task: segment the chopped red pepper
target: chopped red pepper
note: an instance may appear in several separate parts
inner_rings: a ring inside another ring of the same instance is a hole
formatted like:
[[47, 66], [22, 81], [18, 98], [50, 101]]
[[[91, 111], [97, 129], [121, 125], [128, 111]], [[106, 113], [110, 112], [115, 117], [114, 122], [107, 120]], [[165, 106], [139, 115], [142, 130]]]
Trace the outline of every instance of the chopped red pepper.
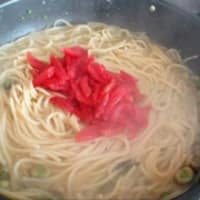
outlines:
[[[137, 80], [132, 76], [122, 71], [119, 73], [114, 73], [107, 70], [105, 68], [102, 64], [96, 63], [94, 56], [89, 56], [87, 50], [77, 46], [74, 47], [61, 49], [64, 55], [61, 59], [51, 54], [49, 64], [39, 60], [30, 53], [27, 54], [27, 59], [33, 70], [33, 83], [35, 87], [39, 86], [59, 94], [58, 96], [53, 96], [50, 100], [50, 102], [64, 111], [74, 114], [82, 120], [86, 124], [85, 128], [76, 135], [76, 141], [80, 142], [95, 139], [102, 136], [111, 137], [122, 133], [125, 134], [130, 138], [134, 138], [140, 131], [147, 127], [150, 108], [149, 106], [140, 106], [140, 102], [144, 99], [137, 86]], [[64, 97], [60, 97], [61, 94]]]

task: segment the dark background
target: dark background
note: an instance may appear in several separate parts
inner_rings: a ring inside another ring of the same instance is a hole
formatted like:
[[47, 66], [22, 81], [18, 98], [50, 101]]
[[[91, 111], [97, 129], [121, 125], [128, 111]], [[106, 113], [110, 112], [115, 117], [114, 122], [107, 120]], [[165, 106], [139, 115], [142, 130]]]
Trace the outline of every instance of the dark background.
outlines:
[[[189, 67], [197, 74], [200, 75], [200, 0], [9, 0], [11, 1], [0, 0], [0, 45], [16, 39], [31, 32], [51, 26], [56, 19], [63, 18], [73, 23], [85, 23], [89, 21], [97, 21], [120, 26], [130, 29], [147, 32], [155, 42], [162, 44], [168, 47], [172, 47], [178, 49], [181, 54], [184, 58], [196, 55], [198, 58], [188, 63]], [[195, 185], [191, 190], [181, 197], [177, 198], [177, 200], [200, 200], [200, 185], [195, 183]], [[155, 12], [150, 11], [152, 6], [155, 8]], [[4, 200], [0, 196], [0, 200]]]

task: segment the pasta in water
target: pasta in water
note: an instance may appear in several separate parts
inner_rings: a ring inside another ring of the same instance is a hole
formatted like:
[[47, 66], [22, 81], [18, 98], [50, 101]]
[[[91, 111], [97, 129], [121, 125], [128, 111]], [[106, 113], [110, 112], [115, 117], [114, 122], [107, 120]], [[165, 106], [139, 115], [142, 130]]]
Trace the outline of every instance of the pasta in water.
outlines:
[[[173, 49], [167, 49], [152, 42], [144, 33], [130, 32], [126, 29], [99, 23], [72, 25], [62, 20], [58, 20], [53, 27], [40, 32], [36, 32], [15, 41], [0, 48], [0, 161], [1, 165], [0, 176], [0, 193], [15, 199], [25, 200], [50, 199], [60, 200], [65, 199], [126, 199], [143, 200], [170, 199], [179, 195], [188, 189], [195, 172], [193, 170], [196, 165], [193, 148], [199, 136], [198, 105], [198, 92], [192, 80], [192, 73], [185, 65], [178, 52]], [[50, 99], [54, 93], [41, 87], [33, 87], [31, 68], [27, 61], [27, 52], [32, 52], [38, 59], [48, 62], [51, 54], [59, 57], [63, 56], [60, 49], [78, 45], [88, 50], [90, 55], [95, 55], [97, 61], [105, 66], [107, 70], [117, 73], [121, 70], [137, 78], [140, 91], [145, 95], [145, 105], [151, 105], [148, 126], [133, 139], [128, 138], [123, 133], [112, 137], [100, 137], [80, 143], [75, 141], [74, 136], [84, 127], [84, 123], [75, 115], [61, 110], [50, 103]], [[59, 26], [61, 21], [66, 26]]]

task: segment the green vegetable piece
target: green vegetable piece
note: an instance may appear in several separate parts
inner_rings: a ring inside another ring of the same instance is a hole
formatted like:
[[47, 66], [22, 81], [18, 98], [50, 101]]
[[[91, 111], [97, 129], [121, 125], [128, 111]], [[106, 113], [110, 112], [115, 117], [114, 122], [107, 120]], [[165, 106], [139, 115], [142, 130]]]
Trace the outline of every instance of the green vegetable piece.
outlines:
[[6, 79], [3, 83], [3, 85], [4, 89], [9, 90], [11, 89], [13, 81], [12, 83], [12, 80], [8, 79]]
[[98, 192], [104, 194], [110, 193], [113, 189], [115, 187], [116, 181], [115, 179], [111, 180], [110, 180], [102, 185], [98, 188]]
[[21, 18], [21, 21], [24, 21], [25, 19], [25, 17], [23, 15]]
[[1, 169], [0, 172], [0, 180], [8, 180], [9, 179], [9, 175], [8, 172], [4, 171], [6, 170]]
[[193, 76], [192, 79], [193, 80], [195, 84], [198, 89], [200, 88], [200, 77], [198, 76]]
[[54, 200], [52, 198], [48, 197], [39, 197], [35, 198], [35, 200]]
[[178, 170], [176, 174], [175, 178], [178, 184], [187, 184], [191, 182], [193, 180], [194, 176], [194, 172], [192, 168], [185, 166], [187, 167], [184, 167]]
[[0, 180], [0, 188], [6, 189], [10, 187], [8, 186], [10, 185], [9, 181], [5, 180]]
[[26, 10], [27, 14], [31, 15], [32, 14], [32, 10], [30, 9], [28, 9]]
[[131, 169], [133, 165], [133, 161], [131, 160], [128, 160], [124, 161], [120, 163], [116, 166], [116, 171], [117, 169], [120, 173], [120, 175], [122, 175], [126, 173]]
[[48, 16], [46, 15], [44, 15], [43, 18], [44, 20], [48, 20]]
[[46, 167], [42, 165], [38, 165], [36, 166], [32, 169], [31, 174], [33, 177], [37, 177], [39, 178], [42, 177], [40, 178], [44, 177], [48, 177], [50, 174], [50, 170]]
[[170, 192], [164, 192], [161, 196], [160, 200], [168, 200], [169, 198]]

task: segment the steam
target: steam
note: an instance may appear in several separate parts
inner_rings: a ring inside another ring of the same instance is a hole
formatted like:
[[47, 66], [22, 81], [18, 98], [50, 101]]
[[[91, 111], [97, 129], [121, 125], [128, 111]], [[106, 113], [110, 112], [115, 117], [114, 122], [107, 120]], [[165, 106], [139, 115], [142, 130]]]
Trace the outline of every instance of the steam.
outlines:
[[191, 12], [195, 14], [199, 12], [200, 10], [200, 1], [196, 0], [167, 0], [165, 1], [175, 5], [188, 12]]

